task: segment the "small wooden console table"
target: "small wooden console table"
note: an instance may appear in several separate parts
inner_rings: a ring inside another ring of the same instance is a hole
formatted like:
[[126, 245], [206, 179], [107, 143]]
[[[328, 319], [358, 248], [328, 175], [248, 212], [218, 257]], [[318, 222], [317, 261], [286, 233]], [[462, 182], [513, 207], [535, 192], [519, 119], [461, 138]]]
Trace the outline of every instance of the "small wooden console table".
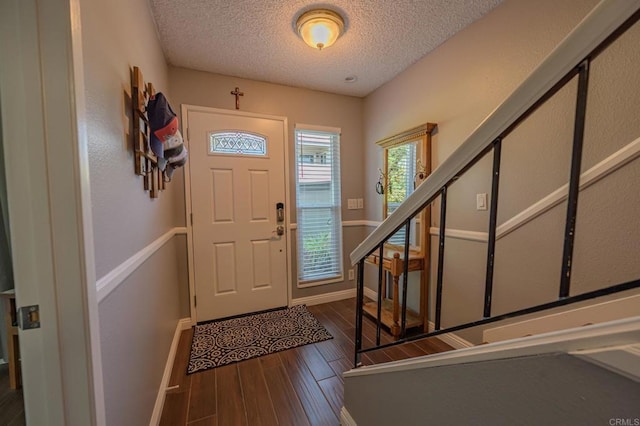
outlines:
[[[381, 323], [389, 328], [392, 335], [397, 338], [401, 336], [401, 307], [400, 302], [399, 279], [404, 272], [404, 262], [399, 251], [391, 249], [385, 249], [383, 253], [383, 270], [390, 272], [393, 279], [392, 285], [393, 299], [391, 300], [385, 298], [386, 292], [383, 288], [384, 294], [382, 300], [381, 319]], [[427, 331], [428, 322], [426, 319], [426, 295], [425, 256], [418, 253], [410, 253], [409, 256], [408, 272], [421, 271], [420, 284], [420, 312], [417, 313], [407, 308], [406, 323], [406, 329], [408, 329], [422, 326], [424, 331]], [[370, 316], [375, 320], [377, 317], [377, 301], [366, 302], [363, 307], [364, 312]], [[365, 262], [378, 266], [380, 261], [378, 252], [369, 256]]]
[[8, 342], [8, 359], [9, 367], [10, 389], [16, 389], [21, 386], [20, 368], [19, 361], [19, 346], [15, 298], [15, 290], [12, 290], [0, 292], [0, 296], [4, 305], [5, 313], [5, 324], [7, 332]]

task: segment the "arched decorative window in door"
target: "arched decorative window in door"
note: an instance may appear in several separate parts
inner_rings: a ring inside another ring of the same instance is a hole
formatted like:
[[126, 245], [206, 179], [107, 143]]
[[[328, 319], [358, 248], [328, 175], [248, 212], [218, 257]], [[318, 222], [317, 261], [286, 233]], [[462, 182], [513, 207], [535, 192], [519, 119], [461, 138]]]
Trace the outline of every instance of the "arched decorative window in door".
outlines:
[[236, 131], [224, 131], [210, 134], [209, 145], [209, 155], [224, 154], [242, 155], [255, 156], [267, 156], [267, 139], [261, 135], [251, 133]]

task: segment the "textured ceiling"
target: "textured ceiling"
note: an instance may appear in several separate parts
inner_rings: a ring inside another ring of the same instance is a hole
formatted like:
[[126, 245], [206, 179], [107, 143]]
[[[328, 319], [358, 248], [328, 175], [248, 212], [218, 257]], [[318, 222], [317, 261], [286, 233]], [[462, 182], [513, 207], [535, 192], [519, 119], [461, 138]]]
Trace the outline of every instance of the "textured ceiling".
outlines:
[[[171, 65], [244, 78], [355, 96], [365, 96], [391, 79], [456, 33], [497, 6], [503, 0], [329, 0], [323, 3], [313, 3], [303, 0], [149, 0], [165, 55]], [[308, 47], [298, 36], [295, 30], [295, 21], [301, 13], [317, 7], [325, 7], [338, 11], [345, 19], [346, 31], [334, 46], [320, 51]], [[344, 82], [347, 76], [358, 76], [355, 83]]]

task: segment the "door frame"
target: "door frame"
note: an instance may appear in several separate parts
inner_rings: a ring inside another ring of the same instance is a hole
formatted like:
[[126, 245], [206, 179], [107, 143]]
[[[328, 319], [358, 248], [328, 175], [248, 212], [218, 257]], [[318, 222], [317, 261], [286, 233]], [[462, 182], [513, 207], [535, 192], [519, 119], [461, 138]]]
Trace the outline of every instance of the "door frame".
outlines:
[[106, 425], [95, 278], [92, 217], [89, 180], [82, 50], [79, 0], [11, 0], [0, 3], [0, 56], [10, 57], [11, 61], [0, 61], [0, 90], [5, 107], [2, 112], [8, 199], [17, 306], [40, 305], [41, 328], [19, 332], [26, 414], [28, 423], [46, 425], [67, 424]]
[[[283, 127], [285, 196], [285, 227], [286, 237], [285, 241], [287, 253], [286, 260], [286, 270], [287, 305], [291, 305], [292, 295], [292, 270], [291, 220], [290, 188], [289, 147], [288, 143], [289, 131], [287, 117], [216, 108], [182, 104], [181, 113], [183, 132], [183, 137], [190, 155], [194, 153], [190, 146], [188, 116], [189, 112], [201, 112], [243, 117], [268, 119], [283, 122]], [[184, 168], [184, 181], [187, 240], [188, 273], [189, 287], [189, 297], [191, 324], [196, 325], [197, 319], [195, 301], [195, 279], [193, 233], [191, 202], [191, 185], [190, 164], [188, 160]]]

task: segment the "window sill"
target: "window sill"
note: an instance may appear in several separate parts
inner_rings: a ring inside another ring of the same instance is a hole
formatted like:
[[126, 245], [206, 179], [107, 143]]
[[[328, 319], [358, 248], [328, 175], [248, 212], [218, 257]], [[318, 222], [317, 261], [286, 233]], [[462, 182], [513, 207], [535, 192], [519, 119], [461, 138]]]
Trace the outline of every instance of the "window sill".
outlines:
[[329, 278], [313, 281], [297, 281], [297, 288], [306, 288], [320, 286], [325, 285], [342, 282], [344, 281], [344, 276], [342, 273], [339, 277]]

